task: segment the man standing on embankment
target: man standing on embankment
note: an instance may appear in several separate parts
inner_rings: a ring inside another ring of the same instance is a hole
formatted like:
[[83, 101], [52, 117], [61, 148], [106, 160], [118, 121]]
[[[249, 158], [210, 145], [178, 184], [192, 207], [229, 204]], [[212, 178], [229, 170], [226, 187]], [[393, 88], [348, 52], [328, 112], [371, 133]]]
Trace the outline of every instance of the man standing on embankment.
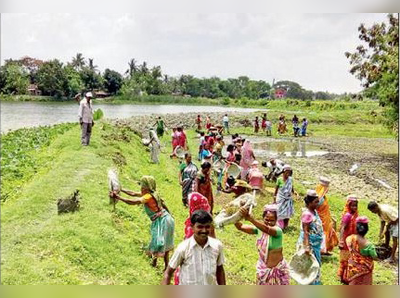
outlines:
[[91, 99], [93, 96], [91, 92], [87, 92], [84, 99], [80, 101], [79, 111], [78, 112], [79, 120], [81, 127], [82, 131], [81, 142], [83, 146], [85, 146], [89, 145], [90, 141], [91, 133], [93, 125], [94, 125], [93, 120], [93, 111], [91, 103]]

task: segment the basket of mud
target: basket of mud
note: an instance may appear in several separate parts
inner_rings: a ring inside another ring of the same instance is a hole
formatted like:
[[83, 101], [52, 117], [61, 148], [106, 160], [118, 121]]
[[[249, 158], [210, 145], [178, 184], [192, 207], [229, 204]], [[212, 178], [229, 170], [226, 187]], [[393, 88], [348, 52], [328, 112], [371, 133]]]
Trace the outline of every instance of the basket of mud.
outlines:
[[240, 196], [226, 205], [224, 207], [217, 215], [214, 219], [214, 223], [217, 228], [221, 228], [225, 226], [230, 224], [234, 224], [242, 219], [239, 209], [242, 207], [248, 208], [250, 210], [256, 206], [255, 196], [251, 194], [247, 193]]
[[387, 247], [383, 245], [380, 245], [375, 247], [377, 255], [380, 260], [384, 260], [390, 257], [391, 255], [392, 250], [391, 247]]
[[308, 285], [312, 283], [317, 277], [320, 268], [319, 264], [317, 260], [313, 254], [306, 254], [305, 249], [301, 249], [295, 253], [295, 254], [292, 258], [289, 264], [289, 271], [290, 275], [295, 281], [301, 285]]

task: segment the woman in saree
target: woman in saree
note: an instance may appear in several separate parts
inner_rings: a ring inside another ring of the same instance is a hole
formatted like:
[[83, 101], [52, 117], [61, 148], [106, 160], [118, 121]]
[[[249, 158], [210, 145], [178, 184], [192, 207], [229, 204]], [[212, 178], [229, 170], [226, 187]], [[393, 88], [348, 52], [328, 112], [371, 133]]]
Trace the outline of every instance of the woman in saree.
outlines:
[[179, 144], [178, 136], [178, 132], [176, 127], [173, 127], [172, 130], [171, 137], [172, 153], [170, 156], [172, 158], [174, 155], [175, 157], [175, 150], [176, 148]]
[[278, 134], [281, 134], [279, 135], [286, 133], [287, 130], [285, 120], [285, 118], [282, 114], [279, 118], [278, 127], [277, 132], [278, 130]]
[[178, 145], [182, 147], [185, 151], [189, 150], [189, 148], [187, 142], [187, 137], [185, 132], [182, 126], [180, 126], [177, 128], [178, 134]]
[[153, 163], [159, 164], [159, 157], [160, 149], [161, 147], [160, 142], [156, 133], [153, 129], [150, 129], [149, 134], [150, 140], [146, 143], [144, 143], [144, 145], [149, 146], [151, 145], [150, 150], [150, 157]]
[[[298, 249], [303, 248], [307, 254], [313, 254], [321, 267], [321, 247], [323, 240], [323, 229], [321, 220], [316, 210], [319, 200], [318, 194], [313, 190], [308, 190], [305, 198], [304, 199], [306, 206], [303, 210], [301, 217], [300, 234], [297, 245], [298, 245]], [[319, 269], [318, 275], [311, 285], [320, 285], [321, 269]]]
[[160, 118], [162, 117], [158, 117], [158, 119], [155, 124], [156, 125], [156, 129], [157, 135], [158, 137], [162, 137], [164, 133], [166, 127], [164, 121]]
[[257, 241], [257, 245], [259, 256], [256, 266], [256, 285], [289, 285], [289, 268], [283, 256], [283, 249], [282, 245], [283, 241], [283, 233], [281, 229], [277, 224], [277, 205], [264, 205], [263, 221], [254, 219], [249, 213], [248, 209], [242, 207], [240, 210], [241, 215], [247, 220], [249, 221], [254, 225], [246, 225], [239, 222], [235, 224], [237, 229], [248, 234], [258, 234], [261, 230], [261, 236]]
[[242, 148], [241, 149], [241, 156], [240, 165], [242, 169], [241, 170], [241, 180], [247, 180], [247, 177], [248, 171], [250, 167], [255, 159], [255, 157], [249, 140], [245, 140], [245, 141]]
[[179, 168], [179, 182], [182, 188], [182, 201], [183, 205], [187, 207], [188, 205], [188, 198], [189, 194], [193, 192], [194, 184], [198, 170], [197, 166], [193, 163], [192, 162], [192, 157], [190, 153], [185, 153], [185, 163], [181, 163], [180, 167]]
[[259, 162], [255, 160], [252, 164], [250, 169], [249, 170], [248, 175], [248, 179], [250, 186], [251, 184], [252, 189], [257, 191], [262, 192], [263, 190], [263, 186], [264, 176], [260, 169], [258, 167]]
[[348, 265], [348, 261], [350, 254], [349, 250], [346, 244], [346, 238], [351, 235], [356, 233], [356, 220], [358, 216], [358, 201], [356, 195], [348, 195], [346, 203], [342, 215], [340, 231], [339, 243], [340, 255], [340, 265], [337, 273], [340, 280], [343, 284], [348, 284], [347, 275]]
[[282, 177], [279, 177], [277, 180], [276, 187], [274, 195], [274, 203], [278, 203], [278, 223], [280, 227], [284, 230], [286, 229], [289, 223], [290, 218], [293, 216], [294, 212], [293, 201], [292, 194], [297, 194], [294, 190], [293, 184], [292, 171], [290, 165], [284, 165]]
[[348, 265], [347, 278], [349, 282], [349, 285], [372, 285], [373, 279], [374, 259], [377, 259], [377, 254], [374, 245], [369, 242], [365, 237], [368, 231], [368, 218], [364, 216], [356, 218], [356, 234], [351, 235], [346, 238], [346, 244], [349, 249], [350, 255], [348, 261]]
[[328, 197], [326, 195], [329, 189], [330, 180], [324, 177], [320, 177], [320, 181], [316, 188], [316, 191], [319, 197], [319, 204], [317, 208], [317, 211], [323, 225], [324, 235], [324, 242], [322, 246], [322, 254], [330, 255], [334, 247], [338, 245], [338, 239], [337, 234], [334, 227], [334, 222], [331, 216]]
[[151, 221], [151, 240], [147, 249], [147, 254], [153, 257], [152, 266], [157, 266], [157, 257], [163, 257], [165, 266], [164, 270], [167, 268], [169, 260], [169, 253], [174, 247], [174, 243], [173, 239], [174, 233], [174, 220], [170, 214], [168, 209], [164, 202], [157, 192], [155, 179], [151, 176], [143, 176], [140, 181], [141, 191], [137, 192], [121, 189], [121, 192], [133, 197], [141, 197], [136, 199], [124, 199], [115, 192], [111, 192], [110, 196], [127, 204], [132, 205], [143, 205], [146, 213]]
[[206, 161], [201, 165], [201, 169], [198, 173], [196, 178], [195, 187], [195, 191], [201, 194], [205, 197], [206, 197], [210, 206], [210, 212], [212, 215], [214, 203], [214, 202], [211, 179], [210, 175], [211, 171], [211, 163], [210, 163]]

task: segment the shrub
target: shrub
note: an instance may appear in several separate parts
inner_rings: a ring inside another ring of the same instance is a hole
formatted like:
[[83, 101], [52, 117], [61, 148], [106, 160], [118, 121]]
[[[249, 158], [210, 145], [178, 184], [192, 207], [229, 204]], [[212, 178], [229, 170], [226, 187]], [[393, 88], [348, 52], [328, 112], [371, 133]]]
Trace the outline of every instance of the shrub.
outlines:
[[226, 97], [225, 96], [222, 100], [222, 104], [225, 105], [229, 105], [230, 103], [230, 98]]

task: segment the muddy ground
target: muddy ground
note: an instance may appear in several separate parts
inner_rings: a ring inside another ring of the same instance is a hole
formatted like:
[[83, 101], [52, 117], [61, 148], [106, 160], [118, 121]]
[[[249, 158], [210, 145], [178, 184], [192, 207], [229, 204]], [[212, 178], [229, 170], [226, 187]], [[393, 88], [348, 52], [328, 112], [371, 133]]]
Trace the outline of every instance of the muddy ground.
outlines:
[[[308, 182], [316, 181], [320, 175], [327, 176], [331, 181], [331, 193], [334, 193], [345, 196], [355, 193], [360, 199], [372, 199], [382, 202], [398, 205], [398, 169], [399, 165], [398, 154], [398, 144], [396, 140], [386, 139], [345, 137], [330, 136], [328, 137], [316, 137], [308, 138], [307, 141], [320, 145], [325, 150], [330, 152], [326, 155], [307, 158], [288, 159], [287, 161], [292, 163], [297, 172], [302, 174], [297, 179], [303, 182]], [[351, 172], [349, 171], [355, 164], [358, 168]], [[302, 183], [306, 186], [307, 183]]]

